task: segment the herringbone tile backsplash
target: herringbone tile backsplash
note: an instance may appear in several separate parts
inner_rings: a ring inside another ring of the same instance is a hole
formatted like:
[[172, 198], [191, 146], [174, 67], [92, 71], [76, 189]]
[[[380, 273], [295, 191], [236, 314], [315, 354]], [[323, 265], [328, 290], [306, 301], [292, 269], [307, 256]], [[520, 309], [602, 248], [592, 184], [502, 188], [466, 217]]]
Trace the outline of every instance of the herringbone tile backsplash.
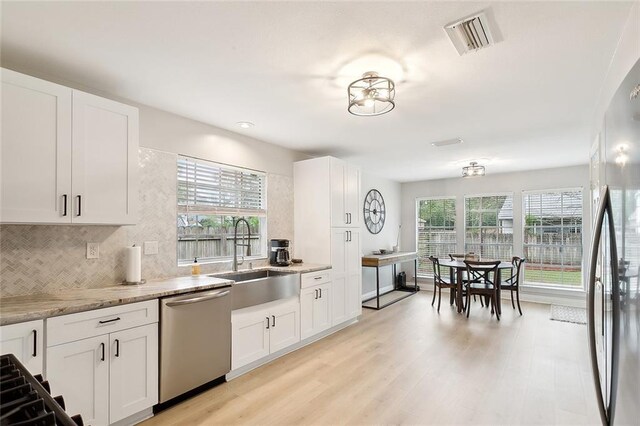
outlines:
[[[52, 293], [62, 289], [106, 287], [123, 281], [125, 272], [124, 248], [134, 244], [142, 245], [146, 241], [159, 241], [159, 251], [158, 255], [142, 255], [142, 276], [147, 279], [162, 278], [190, 274], [190, 267], [177, 267], [176, 206], [176, 165], [177, 155], [143, 148], [139, 151], [140, 185], [139, 220], [136, 226], [14, 225], [0, 225], [0, 296], [8, 296], [41, 293]], [[269, 174], [267, 188], [268, 212], [267, 225], [269, 238], [293, 238], [293, 177]], [[100, 259], [86, 259], [86, 242], [100, 242]], [[202, 265], [203, 273], [230, 270], [230, 262]], [[253, 262], [259, 267], [267, 261]]]

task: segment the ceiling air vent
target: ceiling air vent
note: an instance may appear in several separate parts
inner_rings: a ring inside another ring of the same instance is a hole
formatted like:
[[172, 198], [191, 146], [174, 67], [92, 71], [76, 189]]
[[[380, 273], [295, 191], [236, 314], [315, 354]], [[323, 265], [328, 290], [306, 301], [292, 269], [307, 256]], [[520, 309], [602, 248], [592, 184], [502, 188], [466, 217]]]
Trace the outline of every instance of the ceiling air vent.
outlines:
[[487, 17], [483, 11], [479, 13], [447, 25], [444, 28], [456, 49], [460, 55], [473, 51], [476, 51], [488, 46], [494, 44], [494, 40], [490, 31]]

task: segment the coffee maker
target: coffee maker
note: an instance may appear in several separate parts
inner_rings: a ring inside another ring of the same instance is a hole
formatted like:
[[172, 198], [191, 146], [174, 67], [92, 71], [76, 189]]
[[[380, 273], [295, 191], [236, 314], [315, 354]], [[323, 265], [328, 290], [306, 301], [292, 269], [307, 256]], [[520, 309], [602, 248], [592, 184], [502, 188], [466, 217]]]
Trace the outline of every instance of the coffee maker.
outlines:
[[270, 265], [277, 266], [289, 266], [291, 263], [290, 259], [289, 246], [289, 240], [285, 239], [271, 239], [270, 242]]

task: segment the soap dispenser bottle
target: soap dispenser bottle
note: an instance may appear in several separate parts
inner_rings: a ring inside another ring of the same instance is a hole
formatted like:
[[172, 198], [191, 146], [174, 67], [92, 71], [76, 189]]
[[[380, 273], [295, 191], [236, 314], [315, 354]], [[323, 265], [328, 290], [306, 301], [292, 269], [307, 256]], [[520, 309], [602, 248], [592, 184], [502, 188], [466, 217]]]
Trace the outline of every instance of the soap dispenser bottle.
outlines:
[[192, 275], [197, 276], [195, 275], [200, 275], [201, 271], [201, 267], [198, 261], [196, 256], [192, 265], [192, 272], [191, 270]]

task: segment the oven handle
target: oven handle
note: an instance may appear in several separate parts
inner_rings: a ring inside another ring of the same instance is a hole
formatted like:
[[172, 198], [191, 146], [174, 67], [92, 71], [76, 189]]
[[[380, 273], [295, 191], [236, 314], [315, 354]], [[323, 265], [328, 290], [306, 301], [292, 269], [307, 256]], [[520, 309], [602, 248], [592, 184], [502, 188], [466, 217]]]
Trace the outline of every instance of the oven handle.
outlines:
[[220, 291], [213, 293], [209, 293], [205, 295], [195, 297], [187, 299], [168, 302], [166, 304], [167, 307], [171, 307], [197, 303], [218, 298], [226, 296], [230, 294], [230, 290], [223, 290], [225, 291]]

